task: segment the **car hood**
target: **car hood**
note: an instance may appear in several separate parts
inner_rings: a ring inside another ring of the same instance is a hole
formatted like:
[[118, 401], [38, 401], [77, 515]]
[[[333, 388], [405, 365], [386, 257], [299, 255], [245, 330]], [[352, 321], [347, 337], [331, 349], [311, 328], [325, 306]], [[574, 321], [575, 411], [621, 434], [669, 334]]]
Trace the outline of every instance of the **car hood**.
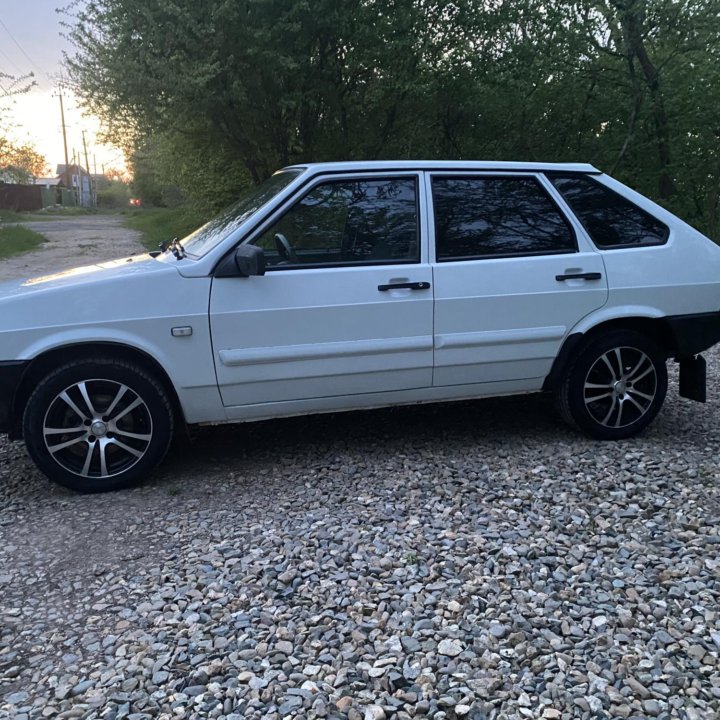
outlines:
[[169, 303], [183, 293], [187, 282], [177, 271], [175, 264], [142, 255], [69, 270], [26, 280], [13, 281], [0, 284], [0, 356], [4, 355], [2, 334], [9, 331], [65, 326], [94, 325], [105, 325], [123, 318], [142, 318], [152, 314], [167, 314]]
[[0, 282], [0, 302], [6, 299], [34, 293], [58, 291], [65, 288], [109, 282], [117, 279], [133, 277], [159, 272], [167, 272], [172, 266], [151, 256], [146, 254], [118, 259], [96, 264], [78, 267], [51, 274], [25, 279], [13, 280]]

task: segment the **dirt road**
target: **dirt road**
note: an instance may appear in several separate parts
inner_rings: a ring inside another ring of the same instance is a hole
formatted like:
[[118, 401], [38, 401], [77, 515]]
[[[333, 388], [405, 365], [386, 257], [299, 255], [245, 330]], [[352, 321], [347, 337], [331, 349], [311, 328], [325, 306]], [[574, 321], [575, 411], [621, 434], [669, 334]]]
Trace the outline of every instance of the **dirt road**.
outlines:
[[114, 215], [97, 215], [28, 222], [21, 224], [47, 237], [47, 242], [38, 250], [0, 261], [0, 281], [18, 278], [30, 277], [50, 271], [60, 271], [75, 267], [135, 254], [144, 251], [138, 232], [122, 227], [123, 216]]

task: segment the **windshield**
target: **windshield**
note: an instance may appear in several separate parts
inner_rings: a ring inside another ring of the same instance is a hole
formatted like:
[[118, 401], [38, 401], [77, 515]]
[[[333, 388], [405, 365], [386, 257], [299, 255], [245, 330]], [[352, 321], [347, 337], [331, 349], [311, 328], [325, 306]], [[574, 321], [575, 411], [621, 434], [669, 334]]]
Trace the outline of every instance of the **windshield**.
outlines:
[[197, 257], [204, 255], [236, 229], [258, 210], [279, 193], [297, 177], [301, 174], [302, 170], [287, 170], [276, 173], [259, 186], [248, 188], [237, 202], [227, 208], [219, 215], [180, 241], [187, 254]]

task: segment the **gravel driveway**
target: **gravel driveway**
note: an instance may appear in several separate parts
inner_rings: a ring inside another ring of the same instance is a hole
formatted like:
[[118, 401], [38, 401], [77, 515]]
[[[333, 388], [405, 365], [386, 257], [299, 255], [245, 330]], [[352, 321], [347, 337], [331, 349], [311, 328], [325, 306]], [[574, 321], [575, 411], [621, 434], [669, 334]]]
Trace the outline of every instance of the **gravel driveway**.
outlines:
[[59, 271], [104, 260], [136, 254], [144, 251], [138, 232], [122, 227], [124, 217], [119, 215], [87, 215], [20, 223], [26, 227], [45, 236], [48, 241], [37, 250], [0, 261], [0, 281]]
[[710, 352], [709, 404], [701, 405], [677, 398], [674, 378], [664, 412], [642, 438], [614, 443], [589, 442], [561, 425], [544, 397], [527, 397], [276, 421], [201, 431], [193, 444], [178, 442], [159, 472], [144, 487], [102, 496], [79, 496], [49, 484], [32, 466], [21, 443], [0, 442], [0, 717], [117, 718], [343, 718], [367, 720], [422, 718], [678, 718], [711, 720], [720, 713], [720, 505], [719, 501], [720, 353]]

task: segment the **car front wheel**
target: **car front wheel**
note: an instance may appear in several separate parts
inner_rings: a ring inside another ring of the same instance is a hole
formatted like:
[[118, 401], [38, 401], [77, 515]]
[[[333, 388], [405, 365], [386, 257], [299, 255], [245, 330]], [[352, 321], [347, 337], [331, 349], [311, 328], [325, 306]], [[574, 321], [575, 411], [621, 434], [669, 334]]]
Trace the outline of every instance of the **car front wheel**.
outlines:
[[131, 363], [111, 358], [94, 358], [64, 365], [41, 379], [27, 402], [23, 420], [23, 433], [29, 453], [40, 470], [52, 480], [68, 488], [83, 492], [101, 492], [126, 487], [141, 479], [159, 463], [167, 452], [173, 433], [173, 412], [167, 393], [161, 384], [144, 369]]
[[561, 413], [566, 420], [590, 436], [600, 439], [618, 439], [633, 436], [649, 425], [659, 412], [667, 392], [667, 373], [665, 355], [650, 338], [631, 330], [617, 330], [598, 337], [586, 344], [566, 374], [558, 394], [558, 403]]

